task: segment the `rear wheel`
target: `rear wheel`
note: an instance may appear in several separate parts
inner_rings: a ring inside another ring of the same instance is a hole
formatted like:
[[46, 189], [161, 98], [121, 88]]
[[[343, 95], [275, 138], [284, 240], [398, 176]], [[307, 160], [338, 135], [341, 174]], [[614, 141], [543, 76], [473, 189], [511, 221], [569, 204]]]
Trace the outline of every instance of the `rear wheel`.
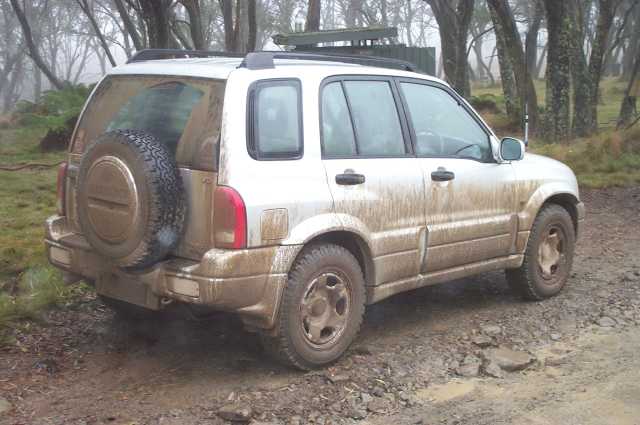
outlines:
[[267, 351], [283, 363], [304, 370], [308, 370], [326, 365], [338, 359], [346, 350], [359, 332], [365, 310], [365, 288], [362, 271], [356, 258], [347, 250], [340, 246], [329, 244], [308, 247], [293, 266], [285, 289], [276, 324], [276, 336], [262, 335], [262, 341]]
[[555, 295], [561, 291], [569, 278], [572, 265], [575, 246], [575, 232], [572, 220], [567, 210], [556, 204], [545, 205], [536, 218], [528, 241], [523, 264], [520, 268], [506, 270], [506, 278], [511, 288], [528, 300], [541, 300]]

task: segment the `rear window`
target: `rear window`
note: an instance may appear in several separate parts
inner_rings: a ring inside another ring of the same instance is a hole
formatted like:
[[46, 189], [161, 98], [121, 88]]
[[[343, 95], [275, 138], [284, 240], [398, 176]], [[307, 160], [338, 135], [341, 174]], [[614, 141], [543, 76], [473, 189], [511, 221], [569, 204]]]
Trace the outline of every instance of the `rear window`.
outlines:
[[197, 169], [215, 170], [215, 159], [219, 140], [224, 90], [224, 82], [193, 78], [129, 76], [113, 76], [104, 80], [97, 89], [84, 114], [74, 141], [73, 152], [81, 153], [89, 142], [106, 132], [121, 129], [143, 130], [153, 135], [173, 153], [179, 166]]

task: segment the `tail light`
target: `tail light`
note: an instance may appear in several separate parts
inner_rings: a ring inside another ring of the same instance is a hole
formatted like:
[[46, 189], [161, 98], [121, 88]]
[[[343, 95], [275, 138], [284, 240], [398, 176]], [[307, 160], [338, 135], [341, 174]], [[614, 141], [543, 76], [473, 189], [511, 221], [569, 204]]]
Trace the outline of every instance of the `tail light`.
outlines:
[[65, 215], [65, 187], [67, 171], [68, 166], [67, 162], [63, 162], [58, 168], [57, 179], [57, 211], [59, 215]]
[[247, 231], [247, 225], [246, 210], [244, 202], [239, 194], [233, 188], [224, 186], [218, 186], [215, 191], [214, 198], [214, 224], [215, 246], [218, 248], [225, 248], [238, 249], [246, 247]]

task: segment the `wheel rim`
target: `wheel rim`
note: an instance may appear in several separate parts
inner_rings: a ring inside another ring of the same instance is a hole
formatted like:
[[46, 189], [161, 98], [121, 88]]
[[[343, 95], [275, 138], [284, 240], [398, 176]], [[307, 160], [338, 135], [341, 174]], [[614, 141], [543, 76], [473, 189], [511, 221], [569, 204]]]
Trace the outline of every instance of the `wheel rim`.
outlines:
[[300, 322], [303, 333], [308, 342], [316, 346], [325, 346], [336, 341], [344, 331], [351, 306], [351, 297], [350, 284], [347, 278], [340, 273], [330, 272], [325, 272], [313, 279], [307, 287], [300, 306]]
[[565, 243], [566, 239], [564, 231], [558, 226], [554, 225], [550, 225], [544, 233], [538, 248], [538, 264], [542, 277], [548, 281], [553, 280], [560, 274], [561, 268], [565, 258]]

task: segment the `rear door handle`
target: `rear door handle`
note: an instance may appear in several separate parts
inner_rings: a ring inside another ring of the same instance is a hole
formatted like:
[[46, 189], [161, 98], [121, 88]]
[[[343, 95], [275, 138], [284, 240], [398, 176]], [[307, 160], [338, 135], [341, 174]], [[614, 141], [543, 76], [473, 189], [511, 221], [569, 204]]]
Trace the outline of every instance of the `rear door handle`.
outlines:
[[336, 175], [335, 180], [338, 185], [357, 185], [365, 183], [365, 175], [355, 173], [350, 170], [345, 170], [345, 173]]
[[455, 178], [455, 174], [453, 172], [445, 170], [444, 168], [439, 168], [438, 170], [431, 173], [431, 177], [433, 181], [440, 181], [438, 182], [450, 181], [454, 179]]

